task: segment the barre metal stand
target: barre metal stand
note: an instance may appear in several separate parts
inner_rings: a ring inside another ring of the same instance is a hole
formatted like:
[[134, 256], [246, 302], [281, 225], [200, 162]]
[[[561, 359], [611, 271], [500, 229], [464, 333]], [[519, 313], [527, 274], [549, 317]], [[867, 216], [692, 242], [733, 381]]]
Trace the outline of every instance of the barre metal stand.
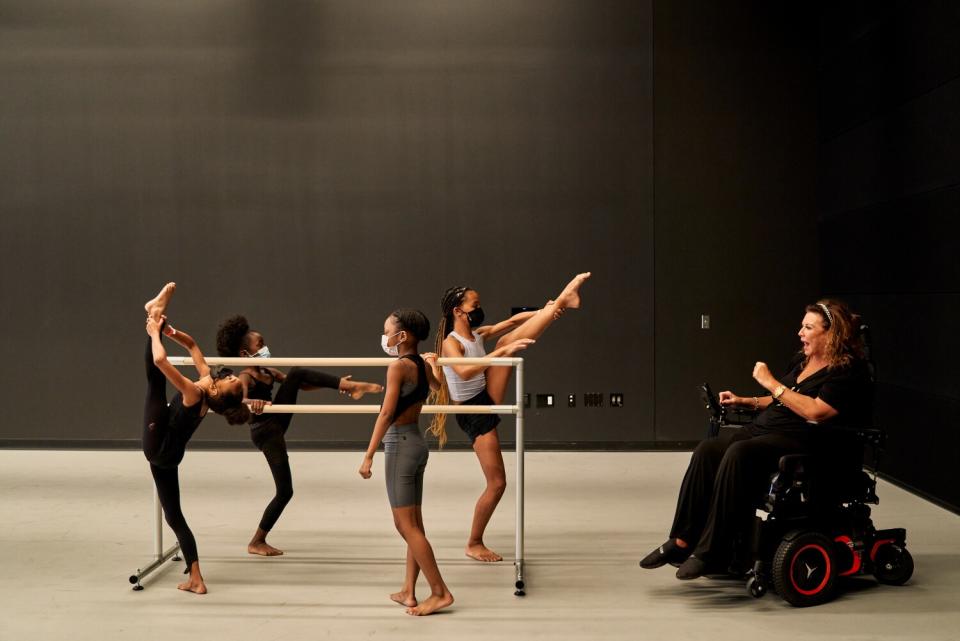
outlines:
[[163, 520], [162, 509], [157, 492], [154, 489], [154, 516], [155, 520], [154, 541], [154, 561], [144, 569], [137, 569], [136, 573], [129, 577], [129, 582], [134, 585], [133, 591], [141, 591], [145, 588], [140, 581], [159, 568], [170, 558], [175, 562], [181, 560], [178, 553], [180, 549], [179, 541], [166, 551], [163, 550]]
[[[467, 406], [459, 405], [427, 405], [422, 408], [422, 414], [514, 414], [516, 418], [516, 507], [515, 571], [514, 596], [525, 596], [526, 583], [524, 569], [524, 400], [523, 359], [516, 357], [438, 358], [439, 365], [485, 365], [513, 366], [516, 371], [516, 400], [514, 405]], [[331, 366], [360, 367], [389, 366], [395, 358], [254, 358], [206, 358], [207, 365], [244, 366]], [[134, 591], [144, 590], [141, 580], [159, 568], [169, 559], [179, 561], [179, 542], [164, 552], [162, 539], [163, 515], [158, 495], [154, 492], [155, 515], [154, 552], [155, 559], [152, 563], [129, 577]], [[271, 405], [264, 407], [264, 413], [299, 413], [378, 414], [381, 408], [377, 405], [299, 405]], [[169, 362], [176, 366], [189, 366], [194, 364], [190, 357], [168, 357]]]
[[524, 426], [523, 365], [522, 359], [517, 359], [520, 361], [515, 364], [516, 378], [516, 488], [516, 507], [515, 578], [515, 596], [525, 596], [524, 561], [524, 435], [523, 430]]

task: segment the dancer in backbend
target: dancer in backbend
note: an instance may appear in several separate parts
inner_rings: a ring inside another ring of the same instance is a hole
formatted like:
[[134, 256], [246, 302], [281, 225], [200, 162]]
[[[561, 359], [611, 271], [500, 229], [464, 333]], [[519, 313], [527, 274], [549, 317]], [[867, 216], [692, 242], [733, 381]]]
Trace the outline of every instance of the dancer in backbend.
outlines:
[[[340, 377], [310, 369], [295, 367], [286, 374], [274, 368], [250, 366], [240, 372], [239, 378], [243, 386], [243, 395], [254, 416], [251, 422], [250, 439], [264, 455], [275, 481], [275, 495], [266, 508], [257, 529], [248, 545], [248, 553], [266, 556], [282, 555], [282, 551], [268, 544], [266, 538], [293, 495], [292, 478], [285, 439], [293, 414], [261, 414], [266, 404], [296, 404], [299, 391], [323, 388], [337, 389], [357, 400], [367, 393], [380, 393], [384, 388], [378, 384], [350, 380], [350, 376]], [[220, 325], [217, 335], [218, 355], [226, 357], [271, 357], [261, 333], [251, 330], [246, 317], [238, 315], [227, 319]], [[272, 390], [276, 383], [280, 384], [275, 397]]]
[[[374, 455], [382, 440], [385, 448], [385, 477], [388, 497], [396, 528], [407, 544], [406, 575], [401, 591], [390, 596], [392, 600], [405, 606], [408, 614], [417, 616], [428, 615], [451, 605], [455, 600], [442, 578], [431, 546], [425, 535], [421, 510], [424, 473], [428, 458], [428, 449], [418, 425], [421, 408], [431, 389], [439, 389], [440, 384], [424, 360], [436, 361], [436, 354], [419, 355], [417, 349], [419, 342], [426, 339], [429, 333], [429, 320], [418, 310], [400, 309], [387, 316], [380, 345], [388, 355], [399, 357], [388, 368], [384, 400], [359, 472], [364, 479], [370, 479]], [[421, 569], [430, 586], [431, 596], [419, 603], [415, 594], [417, 579]]]
[[[178, 466], [184, 456], [186, 445], [209, 410], [224, 415], [231, 424], [245, 423], [249, 418], [249, 410], [242, 404], [243, 392], [241, 381], [228, 370], [211, 371], [195, 341], [187, 334], [166, 323], [165, 311], [176, 285], [171, 282], [164, 286], [157, 296], [146, 303], [146, 330], [149, 336], [146, 349], [147, 390], [142, 441], [144, 454], [148, 460], [166, 520], [176, 535], [189, 573], [189, 579], [177, 586], [181, 590], [202, 594], [207, 592], [200, 570], [195, 539], [181, 511], [178, 475]], [[188, 350], [200, 377], [196, 382], [181, 374], [168, 360], [162, 336], [167, 336]], [[178, 390], [168, 404], [166, 390], [167, 380]]]
[[[465, 287], [452, 287], [444, 294], [441, 305], [441, 316], [436, 339], [436, 350], [444, 357], [487, 357], [483, 341], [500, 336], [490, 357], [511, 356], [534, 342], [567, 309], [575, 309], [580, 307], [579, 287], [591, 276], [588, 272], [577, 275], [556, 298], [535, 312], [524, 312], [492, 325], [482, 325], [484, 318], [478, 291]], [[485, 546], [483, 536], [487, 525], [506, 488], [506, 480], [499, 438], [496, 428], [501, 419], [495, 414], [456, 414], [457, 423], [470, 439], [486, 480], [486, 487], [476, 503], [470, 535], [464, 551], [467, 556], [479, 561], [490, 562], [502, 561], [502, 557]], [[446, 404], [451, 400], [456, 404], [485, 405], [502, 404], [512, 368], [508, 366], [457, 365], [434, 369], [443, 384], [430, 403]], [[445, 428], [446, 415], [436, 414], [430, 428], [443, 445], [446, 439]]]

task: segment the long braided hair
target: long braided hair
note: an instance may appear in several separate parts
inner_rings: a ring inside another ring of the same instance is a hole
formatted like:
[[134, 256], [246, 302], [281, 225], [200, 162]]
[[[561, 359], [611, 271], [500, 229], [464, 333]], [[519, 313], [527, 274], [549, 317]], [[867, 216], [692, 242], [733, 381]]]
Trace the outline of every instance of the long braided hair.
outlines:
[[[471, 288], [462, 286], [448, 288], [441, 299], [441, 315], [436, 334], [435, 351], [438, 356], [442, 355], [443, 342], [454, 325], [453, 310], [462, 303], [467, 293]], [[434, 414], [429, 429], [432, 434], [437, 437], [440, 447], [444, 446], [447, 441], [446, 428], [446, 414]], [[449, 404], [450, 400], [449, 390], [441, 367], [440, 390], [431, 393], [428, 403], [443, 405]]]

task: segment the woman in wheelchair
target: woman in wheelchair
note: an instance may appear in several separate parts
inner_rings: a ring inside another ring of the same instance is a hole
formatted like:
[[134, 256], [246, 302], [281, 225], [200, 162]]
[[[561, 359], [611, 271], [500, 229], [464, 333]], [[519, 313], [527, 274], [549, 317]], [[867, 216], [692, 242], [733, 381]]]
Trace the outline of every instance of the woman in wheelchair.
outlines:
[[764, 362], [756, 362], [752, 377], [770, 393], [765, 396], [740, 397], [727, 390], [719, 394], [721, 405], [758, 410], [755, 420], [740, 429], [701, 442], [695, 450], [683, 480], [669, 539], [640, 561], [641, 567], [650, 569], [669, 564], [679, 566], [676, 575], [681, 580], [694, 579], [705, 574], [726, 571], [737, 538], [749, 529], [758, 500], [783, 455], [808, 451], [814, 434], [822, 425], [863, 425], [869, 422], [871, 410], [871, 380], [856, 322], [848, 307], [840, 301], [822, 300], [807, 307], [798, 334], [802, 345], [788, 371], [777, 379]]

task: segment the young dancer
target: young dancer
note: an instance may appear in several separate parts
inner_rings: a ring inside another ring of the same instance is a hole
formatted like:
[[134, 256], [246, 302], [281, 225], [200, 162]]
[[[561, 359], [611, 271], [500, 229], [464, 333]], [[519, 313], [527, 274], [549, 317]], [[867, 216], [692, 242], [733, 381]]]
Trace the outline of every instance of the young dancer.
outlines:
[[[282, 551], [268, 544], [266, 538], [293, 495], [292, 478], [285, 439], [293, 414], [262, 414], [263, 407], [274, 402], [278, 404], [296, 404], [299, 391], [323, 388], [337, 389], [357, 400], [367, 393], [380, 393], [384, 388], [378, 384], [351, 380], [351, 376], [339, 377], [315, 370], [295, 367], [286, 374], [276, 368], [248, 366], [238, 375], [243, 387], [243, 395], [254, 415], [251, 421], [251, 440], [264, 455], [275, 481], [275, 495], [266, 508], [257, 529], [248, 545], [248, 553], [266, 556], [283, 555]], [[271, 357], [261, 333], [251, 330], [246, 317], [238, 315], [229, 318], [220, 325], [217, 335], [218, 354], [227, 357]], [[275, 397], [272, 390], [276, 383], [280, 384]]]
[[[439, 389], [440, 384], [430, 369], [425, 366], [424, 359], [436, 361], [436, 354], [424, 354], [422, 358], [417, 352], [418, 343], [429, 335], [429, 321], [421, 311], [402, 309], [392, 313], [385, 321], [381, 345], [387, 354], [399, 358], [388, 366], [384, 400], [359, 472], [364, 479], [370, 479], [374, 455], [382, 440], [385, 448], [385, 476], [388, 497], [396, 528], [407, 544], [406, 573], [402, 590], [389, 596], [392, 600], [406, 607], [406, 613], [415, 616], [429, 615], [452, 604], [454, 599], [440, 574], [432, 548], [425, 535], [421, 509], [423, 489], [423, 477], [428, 458], [428, 447], [420, 431], [418, 423], [421, 408], [431, 389]], [[415, 594], [416, 582], [421, 570], [430, 584], [431, 596], [419, 603]]]
[[[483, 341], [500, 336], [490, 357], [511, 356], [533, 343], [567, 309], [575, 309], [580, 307], [579, 287], [592, 275], [588, 272], [576, 276], [557, 297], [535, 312], [525, 312], [493, 325], [482, 325], [484, 316], [478, 291], [465, 287], [448, 288], [441, 301], [441, 316], [436, 339], [436, 350], [444, 357], [487, 357]], [[486, 480], [486, 487], [476, 503], [470, 536], [464, 550], [468, 557], [485, 562], [499, 562], [503, 557], [486, 547], [483, 540], [485, 529], [506, 488], [506, 480], [499, 438], [496, 428], [501, 419], [496, 414], [456, 414], [457, 423], [470, 439]], [[451, 400], [456, 404], [486, 405], [503, 403], [512, 368], [508, 366], [459, 365], [433, 369], [443, 383], [430, 403], [446, 404]], [[446, 415], [439, 414], [434, 416], [430, 429], [443, 443], [446, 439], [445, 430]]]
[[[166, 284], [155, 298], [146, 303], [146, 330], [149, 336], [146, 351], [147, 390], [142, 441], [143, 451], [148, 461], [167, 523], [177, 536], [190, 578], [178, 585], [178, 589], [205, 595], [207, 590], [200, 571], [195, 539], [181, 511], [178, 475], [178, 466], [184, 457], [186, 445], [209, 409], [224, 415], [231, 424], [244, 423], [249, 417], [249, 412], [242, 403], [242, 383], [226, 368], [212, 373], [195, 341], [186, 333], [175, 329], [167, 323], [164, 313], [175, 288], [175, 282]], [[200, 377], [196, 382], [182, 375], [169, 361], [161, 339], [165, 335], [188, 350]], [[166, 381], [171, 382], [178, 391], [167, 404]]]

